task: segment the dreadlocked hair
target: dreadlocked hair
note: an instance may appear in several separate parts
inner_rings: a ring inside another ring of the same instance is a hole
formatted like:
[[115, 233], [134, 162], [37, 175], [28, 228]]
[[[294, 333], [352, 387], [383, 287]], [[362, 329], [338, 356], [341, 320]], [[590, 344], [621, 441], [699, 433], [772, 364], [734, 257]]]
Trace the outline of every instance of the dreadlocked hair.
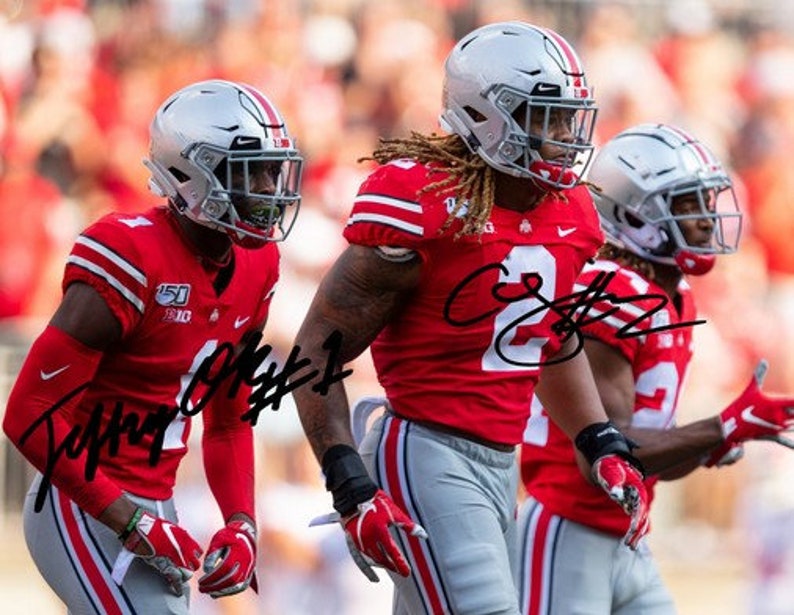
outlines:
[[430, 183], [422, 188], [419, 194], [435, 191], [440, 195], [454, 193], [456, 204], [450, 213], [441, 230], [446, 230], [456, 218], [462, 207], [466, 205], [465, 213], [460, 218], [463, 223], [462, 228], [455, 234], [456, 238], [469, 234], [482, 234], [494, 205], [494, 171], [482, 158], [471, 152], [463, 140], [457, 135], [426, 135], [413, 131], [408, 138], [380, 139], [379, 144], [370, 157], [361, 158], [359, 161], [373, 160], [382, 165], [397, 159], [408, 158], [414, 159], [423, 164], [434, 163], [432, 173], [447, 174], [443, 179]]
[[600, 258], [614, 261], [621, 265], [636, 270], [650, 280], [654, 280], [656, 276], [653, 263], [625, 249], [610, 243], [604, 243], [598, 253], [598, 258]]

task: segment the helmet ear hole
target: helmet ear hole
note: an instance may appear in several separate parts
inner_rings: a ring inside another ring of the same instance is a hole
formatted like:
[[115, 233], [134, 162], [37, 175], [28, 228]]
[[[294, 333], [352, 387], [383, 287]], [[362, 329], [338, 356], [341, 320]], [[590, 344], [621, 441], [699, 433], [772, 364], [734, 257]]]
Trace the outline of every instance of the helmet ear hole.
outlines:
[[171, 174], [177, 181], [177, 182], [181, 184], [185, 183], [190, 180], [190, 176], [185, 173], [179, 169], [173, 166], [168, 169]]
[[644, 226], [644, 222], [630, 212], [619, 204], [614, 204], [613, 209], [613, 217], [619, 222], [638, 229]]
[[222, 186], [227, 186], [229, 178], [228, 175], [228, 164], [226, 164], [227, 159], [223, 158], [218, 164], [214, 170], [213, 174], [218, 180]]
[[481, 123], [487, 120], [486, 116], [485, 116], [474, 108], [468, 105], [462, 108], [474, 123]]
[[520, 126], [524, 126], [527, 120], [528, 116], [528, 104], [526, 100], [521, 102], [511, 114], [511, 116], [516, 123]]
[[626, 211], [625, 216], [626, 222], [631, 226], [635, 228], [641, 228], [645, 223], [630, 212]]

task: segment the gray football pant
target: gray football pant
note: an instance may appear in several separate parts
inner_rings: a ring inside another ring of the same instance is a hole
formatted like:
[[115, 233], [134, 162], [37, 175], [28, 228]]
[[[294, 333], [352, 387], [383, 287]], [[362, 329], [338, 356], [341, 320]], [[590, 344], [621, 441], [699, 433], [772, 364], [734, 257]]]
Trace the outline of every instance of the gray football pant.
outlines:
[[428, 532], [428, 539], [409, 538], [401, 531], [392, 532], [411, 566], [412, 574], [406, 578], [391, 573], [395, 588], [393, 614], [398, 615], [444, 614], [467, 615], [518, 615], [517, 593], [513, 579], [517, 471], [514, 452], [501, 452], [479, 444], [430, 429], [387, 413], [376, 421], [361, 443], [360, 451], [371, 475], [402, 509]]
[[[55, 487], [50, 487], [41, 512], [34, 512], [34, 504], [41, 476], [37, 475], [27, 495], [23, 513], [25, 538], [32, 557], [42, 576], [66, 606], [70, 615], [96, 615], [129, 614], [150, 615], [171, 614], [186, 615], [189, 611], [189, 585], [183, 584], [184, 594], [180, 597], [171, 593], [163, 577], [140, 558], [134, 558], [120, 587], [110, 578], [113, 567], [121, 548], [120, 542], [113, 531], [83, 511]], [[177, 518], [172, 500], [161, 502], [128, 496], [138, 504], [176, 524]]]
[[644, 539], [636, 552], [622, 543], [622, 537], [607, 534], [552, 514], [530, 496], [520, 507], [518, 521], [519, 564], [517, 568], [516, 584], [519, 589], [522, 615], [674, 615], [676, 610], [671, 597], [664, 584]]

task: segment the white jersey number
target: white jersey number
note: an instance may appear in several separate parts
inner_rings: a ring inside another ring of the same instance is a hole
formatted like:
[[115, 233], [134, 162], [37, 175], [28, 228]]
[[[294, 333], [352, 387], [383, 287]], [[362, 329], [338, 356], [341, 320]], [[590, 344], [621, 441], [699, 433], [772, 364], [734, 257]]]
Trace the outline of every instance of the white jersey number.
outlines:
[[[208, 340], [195, 356], [189, 371], [180, 378], [180, 388], [175, 398], [176, 408], [182, 408], [183, 398], [186, 391], [194, 375], [203, 361], [213, 353], [214, 353], [218, 345], [218, 340]], [[185, 448], [184, 435], [187, 417], [182, 412], [178, 412], [165, 431], [162, 450], [173, 450]], [[188, 410], [192, 410], [193, 405], [191, 401], [187, 399], [187, 406]]]
[[[540, 362], [542, 349], [549, 339], [544, 337], [534, 337], [520, 343], [514, 343], [516, 337], [523, 327], [535, 325], [542, 321], [549, 309], [539, 309], [543, 305], [537, 297], [529, 297], [508, 303], [495, 317], [491, 342], [482, 359], [482, 370], [487, 371], [520, 371], [537, 370]], [[519, 284], [526, 273], [536, 273], [539, 277], [538, 294], [550, 301], [554, 299], [556, 288], [556, 263], [553, 255], [543, 246], [533, 245], [529, 246], [515, 246], [501, 263], [503, 269], [499, 277], [499, 282], [507, 284]]]
[[679, 388], [680, 380], [675, 364], [671, 362], [660, 362], [653, 367], [643, 372], [637, 377], [635, 385], [635, 392], [637, 396], [642, 396], [653, 398], [661, 394], [662, 398], [658, 408], [639, 407], [635, 411], [632, 422], [635, 427], [662, 429], [667, 427], [672, 420]]

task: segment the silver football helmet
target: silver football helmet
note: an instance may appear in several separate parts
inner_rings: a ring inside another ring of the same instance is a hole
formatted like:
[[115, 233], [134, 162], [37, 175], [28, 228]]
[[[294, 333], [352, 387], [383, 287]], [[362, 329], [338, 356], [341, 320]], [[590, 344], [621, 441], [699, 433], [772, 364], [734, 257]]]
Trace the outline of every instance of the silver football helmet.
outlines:
[[[588, 179], [604, 232], [610, 242], [653, 262], [676, 265], [684, 272], [697, 275], [708, 272], [714, 264], [715, 255], [733, 253], [737, 248], [741, 232], [742, 215], [738, 207], [731, 179], [721, 163], [703, 143], [679, 128], [658, 124], [643, 124], [625, 130], [606, 143], [598, 152], [589, 171]], [[714, 227], [708, 244], [690, 245], [681, 230], [679, 221], [692, 220], [709, 220]], [[698, 206], [676, 214], [674, 208], [675, 198], [687, 195], [694, 197]]]
[[[486, 25], [475, 30], [461, 39], [446, 58], [443, 94], [443, 110], [439, 121], [443, 130], [461, 136], [472, 151], [482, 157], [491, 167], [515, 176], [532, 178], [542, 189], [551, 190], [573, 187], [586, 168], [592, 153], [592, 136], [597, 110], [580, 61], [575, 51], [564, 38], [552, 30], [516, 21]], [[557, 146], [564, 154], [552, 160], [544, 160], [539, 151], [544, 142]], [[563, 121], [570, 138], [554, 140], [554, 124]]]
[[288, 235], [294, 223], [300, 204], [300, 186], [303, 161], [277, 108], [259, 91], [248, 85], [219, 80], [210, 80], [192, 84], [171, 95], [158, 109], [151, 123], [149, 158], [143, 161], [151, 173], [149, 184], [152, 191], [169, 199], [180, 213], [197, 223], [227, 233], [233, 241], [245, 247], [257, 247], [268, 241], [281, 241]]

